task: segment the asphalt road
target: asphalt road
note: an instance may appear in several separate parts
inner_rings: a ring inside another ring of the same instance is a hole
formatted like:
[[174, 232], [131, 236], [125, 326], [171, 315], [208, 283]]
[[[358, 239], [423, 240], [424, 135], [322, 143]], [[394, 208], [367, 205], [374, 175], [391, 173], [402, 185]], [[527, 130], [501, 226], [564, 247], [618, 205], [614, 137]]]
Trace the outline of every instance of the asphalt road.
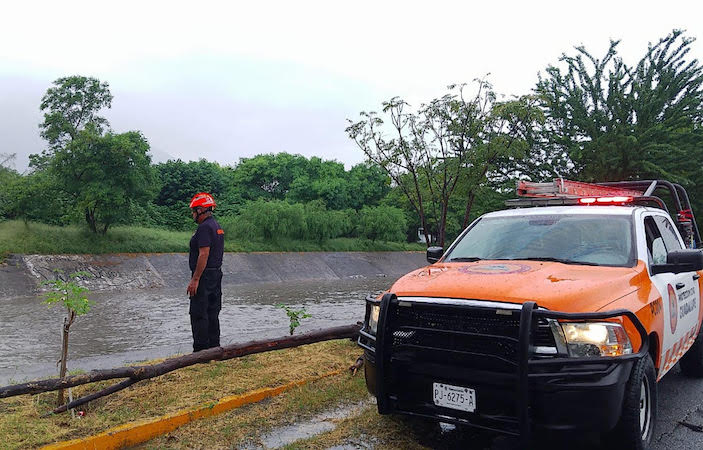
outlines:
[[[683, 376], [677, 364], [658, 384], [658, 417], [653, 444], [650, 450], [686, 450], [703, 449], [703, 379], [694, 379]], [[464, 448], [486, 450], [515, 450], [521, 448], [517, 439], [448, 426], [437, 426], [430, 424], [418, 424], [416, 436], [419, 443], [432, 448], [443, 449]], [[541, 449], [599, 450], [607, 448], [596, 435], [563, 436], [550, 435], [539, 437], [533, 447]]]

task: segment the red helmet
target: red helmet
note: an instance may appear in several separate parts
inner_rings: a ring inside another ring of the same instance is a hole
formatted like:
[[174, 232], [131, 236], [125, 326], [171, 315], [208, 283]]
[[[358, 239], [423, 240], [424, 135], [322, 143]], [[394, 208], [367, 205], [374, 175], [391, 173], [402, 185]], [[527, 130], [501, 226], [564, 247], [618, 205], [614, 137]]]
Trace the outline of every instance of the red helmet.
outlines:
[[213, 198], [210, 194], [206, 193], [197, 193], [192, 199], [190, 203], [190, 208], [202, 207], [206, 208], [210, 207], [214, 209], [216, 204]]

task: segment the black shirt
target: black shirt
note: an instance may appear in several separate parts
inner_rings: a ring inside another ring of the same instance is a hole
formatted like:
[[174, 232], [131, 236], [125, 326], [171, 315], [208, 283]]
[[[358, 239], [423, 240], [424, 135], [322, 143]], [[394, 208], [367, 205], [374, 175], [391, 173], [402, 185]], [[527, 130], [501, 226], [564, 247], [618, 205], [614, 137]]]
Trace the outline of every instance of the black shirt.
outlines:
[[222, 264], [224, 248], [224, 232], [220, 226], [214, 218], [210, 216], [200, 223], [196, 231], [190, 241], [190, 247], [189, 264], [191, 272], [195, 270], [199, 254], [199, 247], [210, 247], [210, 251], [207, 263], [206, 268], [220, 268]]

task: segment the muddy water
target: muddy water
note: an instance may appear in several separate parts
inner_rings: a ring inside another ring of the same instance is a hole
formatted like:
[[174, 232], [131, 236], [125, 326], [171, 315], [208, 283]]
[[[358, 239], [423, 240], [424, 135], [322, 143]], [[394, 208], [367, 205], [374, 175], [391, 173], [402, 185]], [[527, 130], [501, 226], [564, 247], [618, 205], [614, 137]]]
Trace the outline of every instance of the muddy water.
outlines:
[[[71, 329], [69, 369], [91, 370], [97, 368], [108, 368], [127, 363], [192, 351], [192, 340], [188, 311], [189, 299], [185, 296], [185, 283], [183, 289], [158, 289], [97, 293], [90, 296], [95, 303], [88, 314], [77, 319]], [[288, 319], [284, 311], [275, 305], [281, 303], [293, 306], [304, 306], [313, 317], [304, 320], [296, 332], [352, 323], [363, 319], [365, 295], [385, 290], [394, 281], [389, 278], [360, 278], [354, 279], [326, 281], [283, 282], [224, 287], [223, 305], [220, 317], [222, 345], [262, 338], [282, 336], [288, 333]], [[53, 375], [60, 350], [60, 332], [63, 314], [57, 306], [49, 310], [38, 297], [13, 298], [3, 303], [0, 324], [0, 384]]]

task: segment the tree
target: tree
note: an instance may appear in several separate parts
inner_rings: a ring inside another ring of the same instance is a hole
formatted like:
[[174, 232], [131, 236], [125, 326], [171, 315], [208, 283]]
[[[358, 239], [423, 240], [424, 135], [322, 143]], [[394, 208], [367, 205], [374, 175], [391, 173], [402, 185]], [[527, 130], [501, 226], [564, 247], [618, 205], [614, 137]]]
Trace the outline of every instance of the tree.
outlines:
[[359, 211], [363, 206], [376, 206], [390, 191], [390, 178], [384, 170], [378, 165], [369, 162], [365, 162], [353, 166], [348, 173], [349, 185], [350, 192], [353, 193], [349, 207]]
[[608, 181], [634, 179], [665, 178], [691, 186], [703, 183], [703, 171], [698, 163], [703, 155], [703, 131], [701, 124], [703, 117], [703, 70], [696, 59], [687, 59], [694, 39], [685, 37], [682, 31], [676, 30], [650, 47], [635, 67], [627, 66], [617, 54], [618, 41], [612, 41], [603, 59], [596, 58], [583, 47], [576, 47], [576, 54], [572, 56], [564, 54], [560, 59], [564, 67], [548, 66], [536, 89], [547, 117], [547, 143], [570, 157], [571, 169], [563, 174], [585, 181]]
[[0, 164], [0, 219], [8, 217], [11, 213], [16, 202], [14, 194], [16, 184], [20, 183], [21, 177], [16, 171], [9, 168], [4, 167]]
[[537, 104], [537, 99], [533, 96], [523, 96], [511, 100], [495, 102], [484, 116], [481, 129], [474, 145], [476, 149], [468, 155], [464, 164], [465, 169], [465, 179], [461, 180], [467, 189], [461, 191], [465, 199], [465, 208], [461, 228], [466, 228], [470, 222], [472, 209], [478, 193], [488, 187], [495, 189], [516, 178], [521, 178], [552, 167], [551, 163], [554, 158], [548, 161], [531, 151], [535, 145], [535, 129], [539, 128], [544, 121], [544, 116]]
[[63, 148], [78, 137], [79, 132], [89, 125], [101, 135], [110, 125], [105, 118], [98, 115], [99, 111], [104, 108], [110, 108], [113, 97], [109, 90], [108, 83], [102, 82], [95, 78], [82, 76], [70, 76], [57, 79], [44, 95], [41, 102], [40, 108], [44, 113], [44, 122], [40, 124], [41, 136], [46, 139], [52, 151]]
[[234, 186], [232, 169], [228, 167], [223, 167], [218, 164], [202, 159], [198, 161], [185, 162], [178, 160], [158, 164], [154, 166], [161, 183], [161, 187], [154, 201], [160, 216], [160, 225], [173, 229], [185, 230], [192, 225], [192, 220], [188, 206], [193, 195], [200, 192], [207, 192], [213, 195], [217, 204], [217, 211], [219, 216], [232, 215], [238, 211], [242, 203], [241, 192]]
[[146, 203], [150, 201], [157, 186], [155, 174], [150, 164], [149, 145], [145, 138], [138, 132], [130, 132], [119, 134], [108, 133], [102, 137], [90, 126], [83, 130], [63, 149], [57, 149], [51, 159], [49, 169], [62, 187], [72, 198], [75, 206], [85, 214], [85, 219], [92, 232], [105, 234], [111, 225], [125, 221], [128, 217], [126, 213], [132, 203]]
[[[70, 327], [74, 322], [77, 317], [85, 314], [89, 311], [92, 303], [87, 297], [88, 289], [81, 286], [77, 283], [82, 279], [91, 275], [86, 272], [76, 272], [69, 275], [66, 280], [59, 278], [52, 280], [43, 282], [44, 285], [50, 286], [50, 290], [45, 296], [44, 304], [50, 307], [55, 304], [59, 304], [65, 308], [66, 314], [63, 321], [62, 334], [62, 349], [60, 363], [59, 377], [62, 378], [66, 376]], [[64, 389], [58, 390], [57, 406], [61, 406], [64, 402]], [[59, 271], [58, 275], [62, 275]]]
[[297, 174], [289, 184], [285, 197], [290, 202], [305, 203], [319, 199], [323, 201], [327, 208], [337, 210], [348, 208], [351, 202], [352, 194], [347, 175], [343, 164], [336, 161], [324, 161], [318, 157], [311, 157], [305, 165], [301, 166], [302, 171]]
[[[429, 246], [430, 240], [430, 220], [434, 218], [440, 245], [444, 245], [447, 217], [450, 200], [460, 179], [464, 176], [465, 166], [468, 160], [477, 156], [480, 133], [483, 129], [485, 119], [495, 100], [495, 95], [487, 82], [480, 80], [475, 95], [468, 100], [464, 95], [464, 85], [449, 85], [449, 93], [422, 105], [417, 112], [408, 112], [409, 104], [397, 97], [383, 103], [382, 112], [386, 115], [389, 125], [375, 112], [361, 112], [362, 120], [358, 122], [351, 122], [346, 131], [364, 153], [369, 161], [383, 168], [396, 186], [402, 190], [419, 219]], [[391, 138], [386, 132], [388, 128], [391, 132]]]
[[149, 146], [145, 138], [137, 131], [120, 134], [104, 133], [109, 127], [108, 121], [99, 115], [100, 110], [110, 107], [113, 98], [108, 84], [91, 77], [71, 76], [57, 79], [43, 97], [40, 107], [44, 114], [44, 120], [40, 125], [41, 135], [50, 145], [41, 155], [30, 155], [31, 166], [38, 171], [46, 170], [51, 178], [70, 196], [75, 207], [82, 212], [91, 231], [105, 234], [111, 225], [128, 219], [132, 204], [150, 201], [156, 180], [150, 166]]
[[286, 153], [257, 155], [251, 158], [241, 158], [233, 172], [233, 182], [241, 192], [245, 200], [267, 199], [284, 200], [290, 188], [291, 184], [295, 179], [307, 174], [309, 162], [306, 158], [300, 155], [293, 155]]
[[405, 217], [403, 211], [399, 208], [383, 206], [377, 207], [366, 207], [362, 208], [359, 214], [359, 236], [365, 237], [374, 241], [378, 240], [387, 241], [403, 241], [405, 237], [406, 223]]
[[11, 176], [7, 184], [0, 183], [3, 187], [0, 193], [0, 203], [4, 203], [4, 216], [11, 219], [22, 219], [27, 223], [32, 220], [54, 225], [63, 225], [71, 222], [71, 204], [72, 200], [60, 186], [53, 175], [47, 170], [36, 170], [29, 174], [22, 176], [18, 174]]

